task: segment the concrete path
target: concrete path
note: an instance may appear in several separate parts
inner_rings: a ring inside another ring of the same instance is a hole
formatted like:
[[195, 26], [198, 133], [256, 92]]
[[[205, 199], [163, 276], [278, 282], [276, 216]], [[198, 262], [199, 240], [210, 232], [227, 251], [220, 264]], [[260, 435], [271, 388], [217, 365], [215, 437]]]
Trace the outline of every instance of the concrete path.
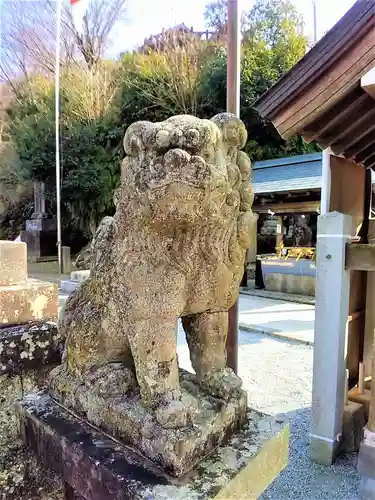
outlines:
[[[279, 338], [309, 345], [313, 345], [314, 339], [314, 306], [246, 295], [241, 294], [239, 305], [239, 328], [245, 331], [258, 333]], [[62, 309], [68, 296], [69, 295], [60, 291], [59, 300], [59, 308]], [[179, 335], [184, 336], [183, 331], [180, 325], [179, 330]]]
[[239, 327], [243, 330], [271, 335], [277, 337], [312, 345], [314, 341], [314, 319], [315, 309], [313, 305], [289, 302], [241, 294], [239, 305]]

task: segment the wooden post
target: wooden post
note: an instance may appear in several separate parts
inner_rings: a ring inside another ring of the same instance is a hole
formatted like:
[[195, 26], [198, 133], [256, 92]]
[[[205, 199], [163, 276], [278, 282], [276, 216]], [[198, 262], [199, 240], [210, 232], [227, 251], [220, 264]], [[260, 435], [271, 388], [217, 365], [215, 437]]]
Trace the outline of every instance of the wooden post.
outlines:
[[284, 223], [283, 216], [278, 216], [277, 218], [277, 222], [276, 241], [276, 253], [278, 253], [280, 246], [283, 241], [284, 231]]
[[256, 260], [257, 252], [257, 222], [259, 218], [258, 214], [253, 213], [253, 225], [251, 226], [250, 233], [250, 244], [246, 254], [246, 258], [245, 260], [246, 264], [255, 264]]
[[350, 370], [346, 369], [345, 384], [344, 401], [344, 405], [348, 405], [349, 403], [348, 397], [349, 387], [349, 371]]
[[[228, 23], [227, 46], [227, 111], [238, 116], [240, 115], [240, 36], [239, 29], [240, 25], [239, 18], [238, 0], [228, 0]], [[228, 324], [228, 334], [226, 346], [227, 350], [227, 365], [237, 373], [238, 369], [238, 300], [229, 311]]]
[[365, 366], [363, 362], [359, 363], [359, 379], [358, 384], [359, 394], [362, 395], [364, 394], [365, 390], [364, 391], [365, 377]]
[[372, 368], [371, 375], [372, 375], [371, 388], [370, 406], [369, 413], [369, 417], [367, 427], [370, 431], [375, 432], [375, 344], [373, 347]]

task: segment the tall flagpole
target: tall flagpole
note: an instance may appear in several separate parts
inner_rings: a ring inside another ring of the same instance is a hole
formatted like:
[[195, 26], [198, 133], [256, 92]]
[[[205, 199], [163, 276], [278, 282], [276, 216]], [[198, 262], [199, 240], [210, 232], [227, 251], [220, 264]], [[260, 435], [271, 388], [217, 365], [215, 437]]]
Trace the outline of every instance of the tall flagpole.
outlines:
[[56, 203], [57, 211], [56, 215], [57, 221], [57, 244], [58, 256], [59, 272], [62, 273], [62, 251], [61, 247], [62, 243], [61, 238], [61, 189], [60, 166], [60, 145], [59, 141], [60, 137], [60, 125], [59, 121], [60, 115], [60, 58], [61, 24], [62, 0], [57, 0], [57, 17], [56, 21], [57, 25], [56, 34], [56, 51], [55, 74], [55, 126], [56, 154], [55, 158], [56, 168]]

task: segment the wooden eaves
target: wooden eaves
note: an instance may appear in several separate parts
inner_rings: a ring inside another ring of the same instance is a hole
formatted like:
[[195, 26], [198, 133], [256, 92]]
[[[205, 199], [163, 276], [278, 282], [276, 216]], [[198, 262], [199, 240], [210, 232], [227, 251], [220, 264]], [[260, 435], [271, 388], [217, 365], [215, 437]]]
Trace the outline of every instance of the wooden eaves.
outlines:
[[296, 135], [301, 135], [306, 142], [316, 141], [322, 149], [330, 147], [334, 154], [343, 156], [367, 167], [375, 167], [375, 69], [375, 0], [358, 0], [347, 13], [302, 59], [256, 102], [254, 106], [263, 118], [270, 120], [284, 139]]

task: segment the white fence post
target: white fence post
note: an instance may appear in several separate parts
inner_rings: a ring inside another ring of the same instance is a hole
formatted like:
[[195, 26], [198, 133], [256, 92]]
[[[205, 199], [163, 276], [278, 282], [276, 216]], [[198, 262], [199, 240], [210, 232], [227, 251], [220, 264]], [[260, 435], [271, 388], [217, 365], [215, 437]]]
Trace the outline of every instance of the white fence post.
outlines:
[[352, 233], [352, 217], [338, 212], [331, 212], [318, 217], [318, 238], [317, 245], [315, 327], [313, 381], [312, 410], [312, 428], [310, 436], [310, 455], [313, 460], [324, 465], [329, 465], [333, 462], [341, 438], [344, 404], [345, 376], [346, 364], [347, 324], [349, 309], [350, 271], [345, 270], [345, 247]]

